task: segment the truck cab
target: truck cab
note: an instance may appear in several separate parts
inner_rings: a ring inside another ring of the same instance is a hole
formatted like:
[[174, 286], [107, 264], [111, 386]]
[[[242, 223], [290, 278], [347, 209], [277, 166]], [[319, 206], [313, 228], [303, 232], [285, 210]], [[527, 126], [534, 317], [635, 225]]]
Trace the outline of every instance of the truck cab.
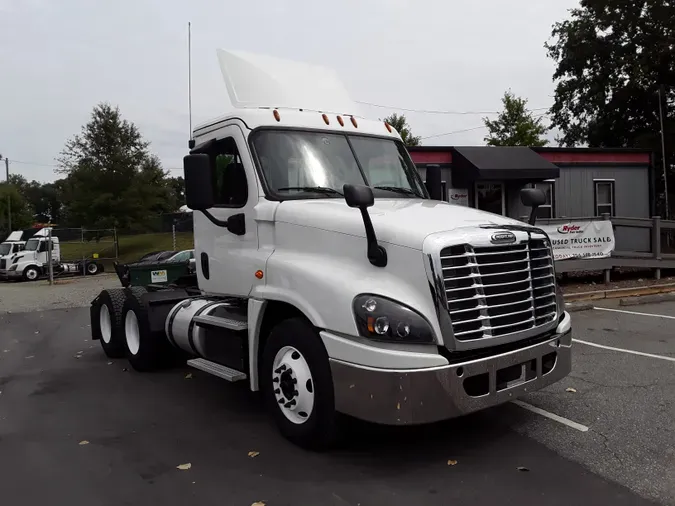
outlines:
[[[49, 257], [48, 250], [49, 240], [47, 228], [40, 230], [25, 242], [21, 251], [13, 255], [4, 262], [4, 265], [0, 265], [0, 275], [8, 279], [23, 279], [27, 281], [33, 281], [37, 279], [46, 272]], [[53, 264], [60, 264], [60, 244], [57, 237], [51, 238], [52, 259]]]
[[0, 273], [6, 270], [8, 262], [11, 262], [13, 257], [24, 249], [25, 245], [25, 241], [23, 240], [24, 232], [22, 231], [13, 231], [0, 245]]
[[[282, 434], [303, 446], [318, 447], [334, 439], [337, 412], [378, 423], [399, 425], [435, 422], [503, 403], [560, 380], [571, 371], [571, 321], [557, 288], [550, 240], [543, 231], [530, 224], [440, 201], [440, 175], [430, 170], [423, 182], [394, 127], [362, 116], [330, 71], [248, 54], [222, 51], [218, 55], [235, 112], [198, 126], [184, 162], [187, 206], [193, 209], [197, 286], [190, 291], [180, 287], [153, 292], [128, 289], [123, 296], [104, 293], [92, 303], [92, 329], [109, 356], [126, 355], [136, 370], [156, 369], [159, 358], [181, 350], [191, 366], [232, 381], [247, 381], [252, 391], [260, 390]], [[114, 297], [125, 299], [117, 311]]]

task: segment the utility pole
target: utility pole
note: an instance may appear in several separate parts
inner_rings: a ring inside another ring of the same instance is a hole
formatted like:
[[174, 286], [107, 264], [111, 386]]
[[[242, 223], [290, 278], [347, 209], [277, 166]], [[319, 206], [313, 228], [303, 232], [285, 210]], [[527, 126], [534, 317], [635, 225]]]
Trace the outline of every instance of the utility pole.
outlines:
[[[9, 191], [7, 197], [8, 220], [8, 233], [12, 233], [11, 210], [11, 195]], [[8, 189], [10, 184], [9, 177], [9, 160], [5, 157], [6, 174], [6, 178]], [[2, 157], [0, 154], [0, 160]]]
[[659, 91], [659, 111], [661, 131], [662, 164], [663, 168], [665, 202], [665, 219], [669, 220], [669, 201], [668, 194], [667, 171], [667, 160], [665, 142], [665, 113], [664, 109], [665, 109], [664, 103], [666, 99], [665, 86], [660, 84]]

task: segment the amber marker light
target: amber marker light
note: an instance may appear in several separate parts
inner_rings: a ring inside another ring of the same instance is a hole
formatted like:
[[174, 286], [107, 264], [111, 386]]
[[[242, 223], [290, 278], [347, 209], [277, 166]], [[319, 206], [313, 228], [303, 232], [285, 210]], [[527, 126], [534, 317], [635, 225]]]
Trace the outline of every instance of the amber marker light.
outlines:
[[257, 270], [255, 273], [255, 277], [258, 279], [262, 279], [264, 275], [262, 270]]

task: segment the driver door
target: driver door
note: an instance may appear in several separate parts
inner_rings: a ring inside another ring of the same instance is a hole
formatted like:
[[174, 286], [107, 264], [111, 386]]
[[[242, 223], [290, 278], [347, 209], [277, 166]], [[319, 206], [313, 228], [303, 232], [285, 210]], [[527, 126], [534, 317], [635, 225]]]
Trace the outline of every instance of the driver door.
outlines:
[[239, 126], [231, 125], [218, 130], [216, 141], [211, 143], [205, 153], [209, 155], [214, 192], [214, 207], [208, 211], [218, 220], [225, 220], [236, 214], [243, 214], [245, 222], [245, 234], [237, 235], [220, 226], [214, 224], [198, 211], [194, 213], [195, 261], [199, 284], [202, 289], [208, 293], [245, 297], [250, 293], [254, 282], [256, 270], [261, 268], [256, 258], [258, 247], [257, 227], [253, 211], [258, 199], [258, 183], [252, 160], [246, 145], [244, 136]]

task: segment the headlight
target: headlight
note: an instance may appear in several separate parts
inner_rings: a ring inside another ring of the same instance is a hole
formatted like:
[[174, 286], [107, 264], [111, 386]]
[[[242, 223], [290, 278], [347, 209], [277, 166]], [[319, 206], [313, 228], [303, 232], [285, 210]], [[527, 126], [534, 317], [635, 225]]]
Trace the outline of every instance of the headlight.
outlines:
[[373, 295], [364, 294], [358, 296], [354, 299], [353, 306], [356, 324], [360, 335], [373, 340], [392, 342], [417, 343], [434, 343], [435, 339], [433, 331], [429, 322], [417, 312], [410, 308], [401, 304], [385, 298]]

